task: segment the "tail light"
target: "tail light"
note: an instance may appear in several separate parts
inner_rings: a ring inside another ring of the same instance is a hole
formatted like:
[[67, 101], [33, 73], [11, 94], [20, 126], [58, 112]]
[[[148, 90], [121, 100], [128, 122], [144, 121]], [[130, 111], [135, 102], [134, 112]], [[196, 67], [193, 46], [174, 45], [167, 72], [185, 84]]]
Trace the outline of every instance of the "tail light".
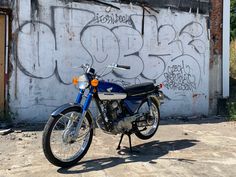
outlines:
[[164, 84], [162, 83], [160, 84], [159, 85], [159, 89], [162, 89], [164, 86]]

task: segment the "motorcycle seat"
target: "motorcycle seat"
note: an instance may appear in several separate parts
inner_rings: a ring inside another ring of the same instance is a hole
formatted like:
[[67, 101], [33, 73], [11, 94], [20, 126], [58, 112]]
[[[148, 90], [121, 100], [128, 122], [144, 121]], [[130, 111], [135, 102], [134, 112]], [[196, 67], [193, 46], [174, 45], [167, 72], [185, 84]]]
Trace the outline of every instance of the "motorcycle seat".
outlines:
[[155, 89], [155, 87], [153, 83], [147, 82], [148, 83], [137, 84], [130, 86], [124, 88], [124, 89], [127, 94], [127, 96], [138, 96], [145, 95], [154, 91]]

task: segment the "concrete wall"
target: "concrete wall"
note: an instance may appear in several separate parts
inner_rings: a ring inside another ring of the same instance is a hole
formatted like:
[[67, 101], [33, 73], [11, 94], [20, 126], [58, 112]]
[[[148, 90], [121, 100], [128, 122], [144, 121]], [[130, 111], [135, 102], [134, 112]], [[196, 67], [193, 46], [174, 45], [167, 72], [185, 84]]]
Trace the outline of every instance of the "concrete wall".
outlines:
[[[109, 69], [105, 72], [104, 79], [118, 83], [125, 86], [135, 83], [147, 82], [164, 83], [165, 86], [163, 90], [166, 98], [161, 108], [161, 116], [196, 115], [203, 114], [207, 115], [209, 111], [209, 31], [207, 25], [207, 16], [189, 12], [173, 11], [169, 9], [158, 9], [159, 13], [150, 10], [151, 13], [145, 12], [145, 17], [143, 22], [143, 8], [136, 6], [114, 3], [120, 10], [106, 6], [83, 3], [71, 3], [65, 4], [61, 1], [53, 0], [46, 1], [40, 0], [32, 5], [30, 0], [24, 0], [17, 4], [17, 14], [14, 19], [13, 24], [14, 32], [13, 49], [11, 60], [13, 69], [9, 83], [9, 104], [18, 121], [43, 121], [47, 119], [51, 111], [61, 104], [74, 101], [78, 91], [71, 84], [71, 77], [80, 74], [82, 70], [72, 68], [88, 62], [99, 71], [111, 63], [130, 65], [132, 70], [126, 71], [113, 71]], [[141, 26], [144, 21], [144, 27]]]

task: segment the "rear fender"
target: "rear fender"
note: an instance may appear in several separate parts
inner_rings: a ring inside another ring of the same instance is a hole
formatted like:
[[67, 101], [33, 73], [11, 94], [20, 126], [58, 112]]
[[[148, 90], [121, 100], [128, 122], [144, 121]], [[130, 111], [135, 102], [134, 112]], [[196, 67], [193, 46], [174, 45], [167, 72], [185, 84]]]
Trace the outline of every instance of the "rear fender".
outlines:
[[148, 97], [151, 99], [155, 102], [156, 102], [159, 107], [160, 107], [160, 103], [161, 105], [160, 100], [158, 96], [152, 96], [154, 95]]
[[[51, 113], [52, 118], [53, 117], [56, 117], [63, 113], [66, 109], [72, 108], [76, 108], [78, 111], [78, 112], [82, 113], [82, 105], [80, 104], [72, 103], [68, 103], [66, 104], [65, 104], [59, 107]], [[89, 116], [91, 118], [93, 126], [93, 130], [94, 129], [96, 128], [96, 124], [94, 119], [90, 111], [91, 110], [87, 110], [86, 116]]]

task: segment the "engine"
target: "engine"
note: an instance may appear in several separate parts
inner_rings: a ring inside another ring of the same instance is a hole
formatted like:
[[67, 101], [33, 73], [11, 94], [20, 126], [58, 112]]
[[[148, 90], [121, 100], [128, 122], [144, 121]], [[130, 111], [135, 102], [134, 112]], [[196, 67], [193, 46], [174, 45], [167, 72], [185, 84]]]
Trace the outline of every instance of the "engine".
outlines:
[[[122, 110], [121, 102], [118, 100], [114, 100], [116, 101], [103, 101], [102, 106], [101, 104], [102, 109], [105, 119], [109, 126], [110, 124], [109, 131], [110, 133], [115, 134], [124, 133], [130, 131], [132, 128], [132, 123], [137, 120], [143, 118], [143, 116], [138, 114], [131, 116], [126, 116]], [[100, 115], [97, 120], [99, 126], [105, 131], [105, 126], [102, 120], [102, 118]]]
[[[122, 110], [121, 108], [120, 101], [116, 100], [114, 101], [102, 101], [100, 105], [104, 116], [105, 117], [105, 121], [108, 123], [110, 132], [112, 132], [113, 128], [113, 123], [118, 120], [118, 117], [121, 117]], [[102, 119], [102, 118], [101, 114], [97, 119], [97, 124], [98, 122], [99, 127], [105, 131], [106, 131], [104, 123]]]
[[106, 106], [106, 115], [110, 121], [114, 121], [115, 120], [119, 117], [121, 116], [122, 110], [120, 103], [121, 102], [116, 100], [114, 101], [107, 101]]

